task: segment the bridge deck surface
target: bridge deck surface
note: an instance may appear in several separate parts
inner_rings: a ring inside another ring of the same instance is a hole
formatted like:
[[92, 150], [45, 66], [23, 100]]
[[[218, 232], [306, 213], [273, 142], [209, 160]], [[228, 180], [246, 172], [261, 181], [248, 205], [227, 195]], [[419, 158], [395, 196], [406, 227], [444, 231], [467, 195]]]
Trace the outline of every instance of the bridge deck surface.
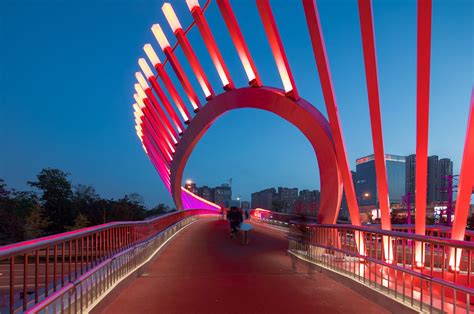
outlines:
[[318, 272], [308, 274], [307, 270], [292, 267], [291, 258], [285, 254], [287, 243], [283, 232], [270, 229], [266, 227], [256, 226], [252, 232], [250, 243], [245, 247], [236, 239], [230, 239], [227, 222], [220, 220], [203, 220], [195, 223], [178, 234], [144, 270], [140, 276], [130, 281], [111, 295], [92, 312], [107, 313], [274, 313], [387, 313], [388, 311], [339, 283]]

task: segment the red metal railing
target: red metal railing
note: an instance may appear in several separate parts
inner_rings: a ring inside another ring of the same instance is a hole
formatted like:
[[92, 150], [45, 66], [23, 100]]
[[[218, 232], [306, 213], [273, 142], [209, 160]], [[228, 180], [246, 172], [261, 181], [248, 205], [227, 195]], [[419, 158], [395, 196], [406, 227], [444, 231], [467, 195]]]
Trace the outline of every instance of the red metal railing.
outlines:
[[129, 249], [153, 237], [168, 227], [190, 216], [206, 214], [215, 214], [216, 211], [195, 209], [170, 213], [148, 221], [126, 222], [116, 222], [78, 230], [0, 247], [0, 264], [1, 270], [0, 283], [1, 287], [0, 312], [11, 312], [24, 311], [70, 283], [78, 280], [81, 276], [112, 256]]
[[[469, 312], [474, 292], [472, 277], [474, 244], [469, 242], [429, 236], [422, 236], [405, 232], [387, 231], [380, 229], [347, 225], [322, 225], [307, 223], [297, 223], [291, 222], [289, 234], [289, 250], [293, 255], [346, 275], [412, 306], [422, 311], [431, 310], [440, 310], [444, 312]], [[424, 266], [419, 269], [415, 260], [415, 243], [420, 243], [423, 252]], [[382, 241], [389, 243], [389, 249], [393, 260], [388, 260], [382, 246]], [[459, 268], [454, 271], [450, 265], [450, 259], [460, 259]], [[365, 249], [364, 254], [359, 254], [355, 242], [363, 242]]]

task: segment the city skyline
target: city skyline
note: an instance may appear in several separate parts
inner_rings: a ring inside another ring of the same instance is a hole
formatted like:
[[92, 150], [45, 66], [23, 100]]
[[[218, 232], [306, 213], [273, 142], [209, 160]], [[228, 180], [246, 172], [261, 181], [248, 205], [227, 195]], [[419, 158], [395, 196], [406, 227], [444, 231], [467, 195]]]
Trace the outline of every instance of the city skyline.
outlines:
[[[171, 200], [136, 138], [130, 111], [133, 74], [138, 68], [136, 58], [143, 55], [141, 48], [143, 42], [154, 40], [148, 26], [156, 22], [167, 24], [160, 12], [161, 3], [154, 1], [115, 4], [74, 2], [62, 3], [25, 3], [9, 1], [1, 3], [1, 11], [6, 13], [1, 31], [5, 46], [0, 83], [6, 92], [1, 97], [1, 138], [4, 148], [0, 161], [0, 175], [10, 187], [22, 190], [43, 167], [55, 167], [71, 173], [73, 182], [93, 185], [102, 196], [115, 198], [134, 191], [143, 195], [148, 207], [159, 203], [172, 204]], [[239, 110], [217, 121], [196, 148], [185, 171], [185, 177], [214, 186], [233, 176], [235, 188], [243, 195], [267, 186], [296, 186], [309, 189], [319, 189], [319, 178], [315, 155], [305, 138], [292, 126], [273, 115], [253, 110]], [[457, 1], [449, 3], [435, 2], [433, 14], [433, 25], [429, 155], [448, 156], [455, 162], [454, 172], [459, 174], [472, 82], [472, 39], [470, 28], [473, 19], [470, 1]], [[374, 11], [382, 117], [386, 151], [407, 155], [415, 151], [416, 31], [416, 3], [399, 2], [395, 8], [390, 3], [374, 2]], [[356, 0], [335, 4], [330, 1], [318, 1], [327, 47], [348, 155], [350, 162], [371, 152], [372, 147], [361, 43]], [[284, 16], [289, 4], [283, 1], [272, 1], [277, 20], [290, 26], [281, 32], [301, 96], [309, 101], [326, 116], [326, 110], [314, 64], [306, 64], [298, 60], [313, 60], [307, 34], [299, 31], [305, 28], [302, 8], [295, 10], [295, 15]], [[269, 85], [281, 86], [273, 61], [264, 58], [269, 52], [268, 43], [257, 40], [263, 29], [253, 1], [244, 2], [235, 8], [237, 16], [249, 15], [242, 30], [252, 52], [259, 61], [259, 72]], [[223, 52], [231, 73], [241, 73], [242, 69], [236, 60], [235, 50], [223, 48]], [[184, 25], [191, 21], [185, 3], [174, 2], [175, 8]], [[190, 39], [197, 50], [204, 49], [196, 33], [190, 33]], [[221, 19], [212, 17], [208, 21], [216, 28], [223, 23]], [[215, 34], [221, 42], [229, 41], [228, 34]], [[204, 67], [211, 68], [209, 60], [203, 60]], [[445, 113], [449, 107], [449, 121]], [[215, 83], [218, 77], [209, 77]]]

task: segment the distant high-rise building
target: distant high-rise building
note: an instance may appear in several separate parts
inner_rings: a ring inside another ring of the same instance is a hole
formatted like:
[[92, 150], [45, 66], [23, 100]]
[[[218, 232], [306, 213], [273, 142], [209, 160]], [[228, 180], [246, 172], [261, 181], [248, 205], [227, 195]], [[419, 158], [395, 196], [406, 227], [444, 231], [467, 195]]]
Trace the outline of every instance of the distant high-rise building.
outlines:
[[222, 184], [221, 186], [217, 187], [214, 188], [214, 203], [219, 205], [224, 206], [228, 205], [232, 198], [232, 193], [231, 188], [229, 184]]
[[185, 189], [186, 189], [194, 194], [198, 195], [198, 189], [196, 185], [197, 184], [193, 182], [188, 180], [185, 184]]
[[443, 202], [447, 202], [448, 200], [448, 189], [447, 191], [449, 177], [453, 175], [453, 162], [448, 158], [441, 158], [443, 159], [439, 159], [438, 163], [439, 181], [439, 196], [438, 201]]
[[414, 154], [410, 154], [412, 155], [406, 156], [405, 169], [405, 192], [406, 196], [409, 192], [411, 196], [411, 202], [415, 203], [415, 190], [416, 182], [415, 178], [416, 168], [416, 155]]
[[261, 208], [271, 210], [273, 206], [273, 202], [275, 197], [276, 197], [276, 192], [275, 188], [269, 188], [271, 189], [267, 189], [257, 192], [251, 194], [251, 207], [254, 208]]
[[[374, 155], [369, 155], [356, 160], [356, 172], [357, 170], [355, 188], [359, 205], [365, 206], [372, 205], [377, 206], [378, 202], [377, 186]], [[389, 194], [390, 203], [400, 203], [405, 192], [405, 157], [402, 156], [386, 154], [385, 156], [387, 175]]]
[[211, 202], [214, 202], [214, 189], [207, 186], [203, 186], [198, 188], [198, 195], [203, 198]]
[[428, 161], [427, 188], [427, 203], [432, 203], [438, 201], [439, 197], [440, 188], [439, 183], [440, 179], [439, 177], [438, 156], [434, 155], [428, 157]]
[[292, 188], [278, 187], [278, 193], [277, 191], [278, 200], [279, 200], [282, 207], [281, 210], [284, 212], [289, 213], [298, 199], [298, 188]]
[[298, 199], [296, 204], [294, 205], [293, 212], [308, 215], [317, 216], [319, 212], [320, 190], [310, 190], [306, 189], [300, 191]]
[[[428, 156], [427, 191], [426, 197], [427, 199], [427, 204], [442, 201], [447, 201], [447, 191], [443, 190], [446, 185], [447, 187], [447, 176], [453, 175], [453, 162], [448, 158], [439, 159], [437, 155]], [[411, 193], [411, 202], [415, 204], [416, 190], [416, 155], [413, 154], [406, 157], [405, 193]]]

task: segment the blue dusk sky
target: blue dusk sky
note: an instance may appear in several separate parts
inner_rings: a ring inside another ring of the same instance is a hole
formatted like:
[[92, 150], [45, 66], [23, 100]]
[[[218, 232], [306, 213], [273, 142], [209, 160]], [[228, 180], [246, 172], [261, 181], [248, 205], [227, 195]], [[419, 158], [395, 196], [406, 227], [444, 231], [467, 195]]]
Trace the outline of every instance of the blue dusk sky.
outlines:
[[[158, 52], [158, 46], [150, 30], [152, 23], [161, 23], [170, 41], [175, 42], [161, 10], [162, 0], [0, 0], [0, 175], [12, 189], [30, 189], [26, 184], [44, 167], [55, 167], [71, 173], [72, 183], [93, 185], [103, 197], [118, 198], [133, 192], [141, 194], [149, 207], [161, 202], [172, 205], [172, 201], [136, 137], [132, 113], [134, 72], [138, 70], [137, 59], [144, 56], [142, 45], [150, 41]], [[233, 178], [233, 194], [249, 200], [251, 193], [269, 187], [282, 186], [319, 189], [319, 173], [314, 152], [306, 139], [295, 127], [271, 113], [247, 109], [230, 112], [217, 121], [196, 147], [186, 168], [184, 179], [191, 178], [199, 185], [216, 186]], [[455, 172], [459, 174], [473, 80], [474, 2], [470, 0], [435, 0], [433, 4], [429, 153], [453, 159]], [[373, 5], [381, 105], [385, 151], [392, 154], [407, 155], [415, 152], [416, 102], [416, 0], [374, 0]], [[319, 1], [318, 5], [349, 159], [354, 170], [355, 159], [373, 153], [357, 0]], [[301, 2], [286, 0], [270, 0], [300, 95], [327, 116]], [[232, 0], [232, 5], [263, 81], [264, 85], [282, 88], [281, 82], [254, 1]], [[211, 2], [206, 15], [236, 85], [240, 87], [247, 85], [245, 75], [215, 2]], [[189, 32], [189, 38], [216, 91], [221, 91], [221, 84], [197, 30]], [[183, 25], [188, 25], [192, 19], [183, 0], [171, 0]], [[202, 94], [182, 54], [179, 50], [178, 55], [201, 98]]]

